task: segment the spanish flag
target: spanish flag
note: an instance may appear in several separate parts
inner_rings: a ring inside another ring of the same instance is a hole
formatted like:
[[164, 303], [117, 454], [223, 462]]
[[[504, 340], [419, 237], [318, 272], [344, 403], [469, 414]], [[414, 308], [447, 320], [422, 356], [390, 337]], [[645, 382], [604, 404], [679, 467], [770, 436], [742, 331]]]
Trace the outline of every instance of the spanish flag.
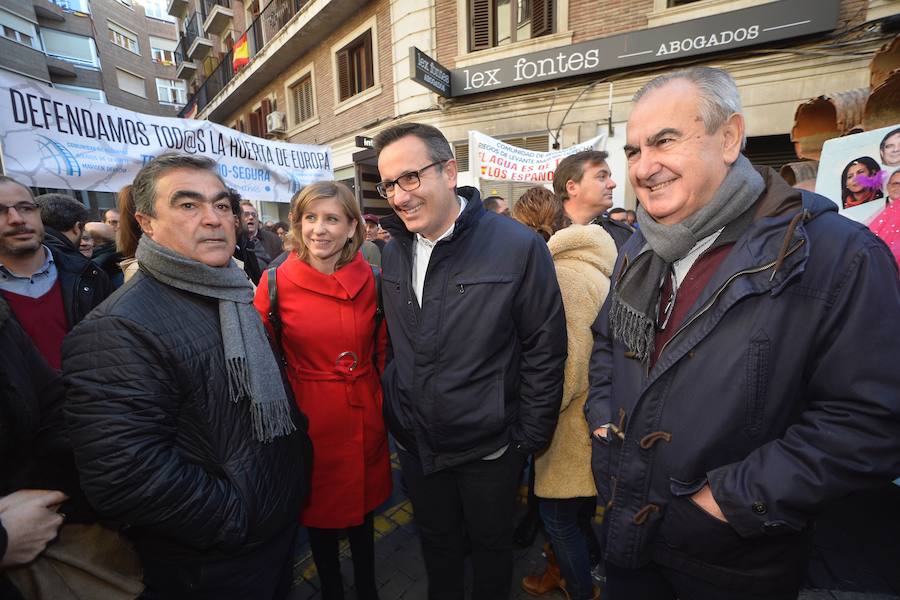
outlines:
[[233, 70], [236, 72], [249, 63], [249, 48], [247, 36], [247, 32], [245, 32], [237, 41], [233, 47]]

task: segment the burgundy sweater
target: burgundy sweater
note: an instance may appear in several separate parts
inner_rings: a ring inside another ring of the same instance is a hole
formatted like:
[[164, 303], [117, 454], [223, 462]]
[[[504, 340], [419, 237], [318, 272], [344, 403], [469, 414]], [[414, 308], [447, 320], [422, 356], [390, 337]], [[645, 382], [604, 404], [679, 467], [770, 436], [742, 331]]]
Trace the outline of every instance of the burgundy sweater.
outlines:
[[59, 370], [61, 366], [61, 346], [63, 339], [69, 330], [69, 326], [65, 312], [59, 280], [57, 280], [48, 292], [38, 298], [33, 298], [2, 290], [2, 296], [8, 303], [17, 319], [40, 353], [54, 369]]

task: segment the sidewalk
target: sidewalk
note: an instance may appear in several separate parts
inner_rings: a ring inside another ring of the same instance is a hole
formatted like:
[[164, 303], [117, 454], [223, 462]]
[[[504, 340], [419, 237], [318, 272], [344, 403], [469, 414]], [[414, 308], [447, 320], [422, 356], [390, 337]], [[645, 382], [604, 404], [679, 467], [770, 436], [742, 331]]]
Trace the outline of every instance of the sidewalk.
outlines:
[[[427, 600], [427, 580], [415, 530], [411, 505], [403, 495], [400, 483], [400, 468], [395, 455], [391, 455], [394, 480], [394, 494], [377, 512], [375, 519], [375, 532], [376, 575], [378, 580], [380, 600]], [[812, 586], [801, 593], [800, 600], [900, 600], [899, 590], [891, 587], [891, 580], [880, 580], [871, 572], [834, 557], [847, 558], [856, 544], [845, 543], [840, 552], [830, 551], [837, 537], [830, 534], [821, 548], [817, 542], [810, 571], [813, 581]], [[303, 532], [299, 543], [294, 568], [294, 587], [288, 600], [320, 600], [317, 573]], [[524, 576], [542, 572], [545, 564], [542, 554], [542, 538], [541, 534], [530, 548], [515, 550], [512, 600], [535, 599], [521, 590], [519, 583]], [[877, 544], [888, 543], [888, 547], [871, 547], [857, 562], [861, 564], [866, 557], [880, 556], [881, 567], [896, 571], [900, 557], [900, 538], [894, 537], [893, 544], [878, 539]], [[347, 600], [357, 600], [352, 587], [352, 564], [349, 559], [349, 549], [345, 539], [341, 547], [343, 571]], [[541, 596], [545, 600], [567, 600], [563, 593], [558, 592]], [[849, 582], [841, 575], [841, 571], [855, 574]], [[856, 515], [865, 517], [867, 511], [857, 511]], [[877, 592], [857, 591], [876, 588]], [[819, 589], [826, 586], [843, 589]], [[870, 546], [873, 540], [865, 540]]]

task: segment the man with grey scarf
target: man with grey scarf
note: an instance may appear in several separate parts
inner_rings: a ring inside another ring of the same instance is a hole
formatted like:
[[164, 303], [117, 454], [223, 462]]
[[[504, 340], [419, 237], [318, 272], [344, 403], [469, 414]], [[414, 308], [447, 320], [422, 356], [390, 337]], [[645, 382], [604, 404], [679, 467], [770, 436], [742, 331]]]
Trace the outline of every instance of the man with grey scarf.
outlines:
[[133, 541], [143, 562], [145, 598], [283, 598], [289, 591], [297, 515], [307, 488], [305, 473], [309, 466], [310, 447], [305, 418], [298, 412], [257, 312], [252, 306], [253, 286], [231, 257], [235, 249], [236, 217], [229, 192], [210, 159], [166, 153], [148, 162], [136, 176], [132, 190], [137, 219], [143, 232], [136, 255], [141, 271], [76, 327], [63, 344], [63, 367], [68, 387], [65, 411], [83, 489], [101, 518], [115, 524]]
[[805, 574], [813, 521], [824, 505], [851, 492], [886, 485], [900, 472], [900, 374], [895, 363], [900, 353], [900, 278], [887, 247], [865, 228], [838, 215], [834, 201], [789, 187], [771, 168], [754, 168], [742, 154], [745, 128], [737, 86], [725, 71], [697, 66], [660, 76], [636, 93], [625, 145], [630, 180], [639, 199], [638, 230], [622, 248], [612, 278], [613, 288], [594, 325], [590, 391], [585, 411], [592, 433], [594, 476], [607, 507], [605, 522], [607, 579], [605, 599], [795, 599]]

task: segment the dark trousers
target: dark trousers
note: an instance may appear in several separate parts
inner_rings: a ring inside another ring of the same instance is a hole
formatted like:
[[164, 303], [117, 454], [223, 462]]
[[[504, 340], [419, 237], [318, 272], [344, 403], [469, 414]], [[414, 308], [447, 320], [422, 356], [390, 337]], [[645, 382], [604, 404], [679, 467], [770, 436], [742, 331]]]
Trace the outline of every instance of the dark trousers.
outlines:
[[513, 564], [513, 523], [517, 490], [525, 456], [509, 447], [502, 456], [494, 460], [477, 460], [424, 476], [418, 457], [401, 450], [399, 456], [409, 497], [412, 503], [428, 577], [428, 600], [460, 600], [464, 598], [464, 560], [470, 545], [473, 571], [473, 585], [472, 600], [504, 600], [509, 597]]
[[[311, 549], [321, 584], [322, 600], [344, 600], [344, 594], [339, 552], [339, 534], [341, 530], [335, 529], [325, 529], [309, 527], [308, 531]], [[351, 554], [353, 566], [354, 583], [358, 600], [378, 600], [374, 569], [374, 537], [373, 514], [368, 512], [362, 525], [346, 528]]]
[[651, 564], [639, 569], [624, 569], [606, 562], [606, 583], [603, 596], [604, 600], [720, 600], [724, 599], [733, 600], [796, 600], [799, 594], [799, 590], [791, 592], [744, 593], [731, 589], [724, 589], [673, 569], [656, 564]]
[[292, 580], [293, 553], [297, 526], [292, 524], [282, 533], [249, 553], [230, 558], [200, 562], [142, 555], [145, 590], [140, 599], [145, 600], [165, 600], [188, 597], [192, 600], [281, 600], [289, 594]]

